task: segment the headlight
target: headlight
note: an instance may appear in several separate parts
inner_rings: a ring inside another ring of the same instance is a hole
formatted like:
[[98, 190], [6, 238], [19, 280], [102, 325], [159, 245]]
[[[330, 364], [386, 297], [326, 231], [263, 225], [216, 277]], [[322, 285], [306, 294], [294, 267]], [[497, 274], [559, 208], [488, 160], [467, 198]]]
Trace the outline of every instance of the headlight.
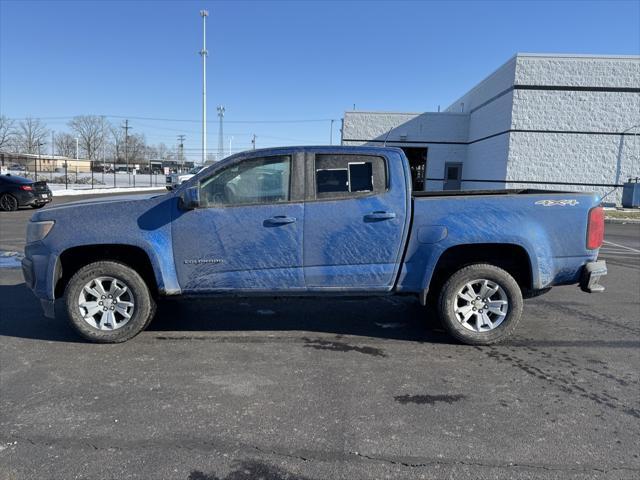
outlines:
[[27, 244], [42, 240], [46, 237], [54, 225], [55, 221], [45, 221], [33, 222], [33, 221], [28, 223], [27, 229], [26, 240]]

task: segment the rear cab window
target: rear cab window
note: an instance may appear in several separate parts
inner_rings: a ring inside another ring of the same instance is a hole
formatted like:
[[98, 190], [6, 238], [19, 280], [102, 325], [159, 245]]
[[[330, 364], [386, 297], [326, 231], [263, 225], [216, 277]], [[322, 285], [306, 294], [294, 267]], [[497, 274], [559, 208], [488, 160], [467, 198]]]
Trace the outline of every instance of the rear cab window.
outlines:
[[384, 157], [370, 155], [330, 154], [316, 154], [314, 169], [314, 186], [316, 200], [333, 199], [344, 199], [384, 192], [387, 188], [387, 171]]

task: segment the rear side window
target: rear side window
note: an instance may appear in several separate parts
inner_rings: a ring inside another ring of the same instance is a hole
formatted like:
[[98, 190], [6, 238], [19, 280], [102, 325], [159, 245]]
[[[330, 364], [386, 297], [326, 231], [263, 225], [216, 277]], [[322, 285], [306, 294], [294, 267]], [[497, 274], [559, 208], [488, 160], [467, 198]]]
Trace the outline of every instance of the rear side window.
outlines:
[[386, 190], [387, 180], [385, 162], [383, 157], [363, 155], [349, 155], [317, 154], [315, 158], [315, 181], [316, 199], [350, 198], [355, 196], [381, 192]]

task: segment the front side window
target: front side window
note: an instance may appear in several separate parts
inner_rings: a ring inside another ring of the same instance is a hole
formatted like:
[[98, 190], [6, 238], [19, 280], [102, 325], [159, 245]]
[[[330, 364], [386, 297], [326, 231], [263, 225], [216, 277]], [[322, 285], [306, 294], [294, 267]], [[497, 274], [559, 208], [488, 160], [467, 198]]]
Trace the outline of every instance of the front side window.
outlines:
[[386, 187], [386, 171], [383, 157], [360, 155], [347, 155], [317, 154], [315, 160], [316, 199], [346, 198], [358, 195], [383, 191]]
[[249, 159], [233, 165], [202, 181], [200, 187], [200, 201], [203, 206], [219, 206], [238, 205], [267, 204], [290, 201], [290, 180], [291, 156], [274, 156], [268, 157]]

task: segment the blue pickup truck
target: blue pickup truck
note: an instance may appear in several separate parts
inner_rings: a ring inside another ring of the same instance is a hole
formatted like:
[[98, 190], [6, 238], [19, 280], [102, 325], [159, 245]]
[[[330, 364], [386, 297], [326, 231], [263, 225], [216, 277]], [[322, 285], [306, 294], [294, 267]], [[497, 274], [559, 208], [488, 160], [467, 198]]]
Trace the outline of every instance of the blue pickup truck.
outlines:
[[594, 194], [525, 190], [412, 192], [410, 167], [401, 149], [366, 147], [287, 147], [243, 152], [210, 166], [170, 193], [105, 198], [50, 207], [34, 214], [28, 226], [23, 271], [26, 282], [40, 300], [46, 316], [54, 317], [54, 301], [63, 297], [70, 322], [84, 338], [98, 342], [123, 342], [141, 332], [153, 318], [157, 297], [178, 295], [289, 296], [332, 296], [415, 295], [423, 305], [433, 304], [449, 334], [467, 344], [493, 344], [511, 335], [520, 319], [524, 298], [540, 294], [555, 285], [578, 284], [587, 292], [603, 291], [598, 279], [607, 272], [605, 263], [596, 259], [604, 236], [604, 215]]

